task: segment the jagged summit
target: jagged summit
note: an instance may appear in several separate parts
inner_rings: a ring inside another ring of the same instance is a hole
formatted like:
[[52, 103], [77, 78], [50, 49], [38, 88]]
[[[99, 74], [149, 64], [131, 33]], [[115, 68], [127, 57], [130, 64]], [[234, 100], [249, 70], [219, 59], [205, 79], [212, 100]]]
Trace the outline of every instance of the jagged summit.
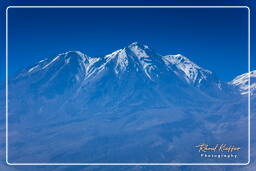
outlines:
[[161, 56], [151, 49], [149, 46], [141, 44], [137, 42], [134, 42], [122, 49], [117, 50], [112, 53], [105, 56], [106, 63], [114, 63], [114, 69], [116, 74], [118, 74], [122, 73], [126, 71], [133, 72], [141, 72], [145, 73], [145, 76], [152, 80], [154, 76], [152, 74], [153, 70], [161, 69], [165, 69], [164, 63], [161, 59]]

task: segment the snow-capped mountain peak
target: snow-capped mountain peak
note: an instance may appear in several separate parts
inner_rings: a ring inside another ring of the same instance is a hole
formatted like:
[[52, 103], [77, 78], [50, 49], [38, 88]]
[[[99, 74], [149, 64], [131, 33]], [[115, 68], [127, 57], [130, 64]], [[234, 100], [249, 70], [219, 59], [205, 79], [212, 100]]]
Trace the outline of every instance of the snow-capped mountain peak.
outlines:
[[29, 68], [27, 72], [29, 73], [37, 71], [41, 69], [46, 69], [50, 66], [53, 65], [59, 61], [59, 62], [61, 61], [65, 63], [63, 64], [68, 64], [72, 62], [73, 61], [79, 61], [83, 63], [87, 63], [89, 62], [89, 58], [86, 55], [79, 51], [70, 51], [63, 53], [59, 54], [55, 57], [51, 58], [47, 58], [40, 61], [35, 65], [30, 68]]
[[33, 66], [23, 70], [13, 79], [17, 81], [19, 80], [23, 80], [27, 78], [32, 79], [32, 83], [34, 80], [43, 79], [48, 80], [48, 83], [49, 82], [58, 78], [62, 78], [66, 77], [67, 81], [70, 79], [71, 80], [75, 80], [80, 81], [84, 79], [86, 75], [87, 71], [87, 69], [92, 60], [87, 56], [81, 52], [79, 51], [67, 51], [69, 52], [62, 53], [52, 57], [41, 60]]
[[[249, 90], [250, 87], [250, 94], [251, 95], [252, 95], [256, 94], [256, 70], [246, 73], [240, 75], [236, 77], [231, 81], [228, 83], [238, 88], [239, 89], [241, 94], [244, 95], [248, 94]], [[249, 85], [249, 78], [250, 80], [250, 86]]]
[[137, 42], [135, 42], [122, 49], [117, 50], [112, 53], [105, 56], [104, 59], [105, 59], [107, 63], [112, 61], [114, 60], [115, 61], [115, 65], [114, 69], [116, 74], [123, 73], [121, 72], [127, 71], [127, 68], [129, 68], [129, 71], [133, 71], [137, 72], [142, 71], [145, 73], [148, 78], [152, 80], [152, 76], [150, 72], [158, 68], [154, 65], [159, 65], [159, 63], [163, 63], [162, 59], [161, 61], [161, 56], [154, 52], [149, 46], [141, 44]]

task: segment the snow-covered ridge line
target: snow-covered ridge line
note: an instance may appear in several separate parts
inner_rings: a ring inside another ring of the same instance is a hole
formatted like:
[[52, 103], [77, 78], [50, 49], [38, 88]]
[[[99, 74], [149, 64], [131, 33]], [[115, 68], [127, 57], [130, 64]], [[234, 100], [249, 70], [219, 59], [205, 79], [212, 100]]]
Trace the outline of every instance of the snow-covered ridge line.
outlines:
[[[60, 58], [68, 58], [69, 53], [74, 53], [82, 57], [84, 63], [84, 61], [85, 61], [89, 63], [88, 65], [91, 69], [92, 65], [97, 62], [100, 60], [105, 59], [107, 63], [108, 62], [116, 57], [117, 61], [117, 65], [115, 66], [116, 72], [117, 73], [119, 73], [118, 69], [122, 70], [121, 71], [125, 70], [125, 66], [126, 68], [128, 64], [128, 56], [130, 57], [134, 57], [138, 58], [140, 63], [143, 67], [144, 68], [148, 67], [150, 59], [144, 59], [149, 57], [154, 58], [161, 56], [153, 52], [149, 46], [140, 44], [137, 42], [135, 42], [122, 49], [119, 49], [115, 51], [110, 54], [106, 55], [103, 57], [90, 57], [79, 51], [70, 51], [63, 53], [59, 54], [55, 57], [51, 59], [52, 58], [49, 58], [42, 60], [36, 65], [28, 69], [28, 73], [37, 71], [41, 69], [45, 69], [55, 62], [59, 60]], [[171, 56], [175, 57], [180, 55], [169, 55], [167, 56]], [[66, 59], [66, 64], [68, 64], [70, 60]], [[200, 68], [196, 65], [192, 66], [195, 67]], [[39, 63], [43, 62], [43, 64]], [[94, 60], [97, 59], [97, 61]], [[50, 61], [48, 62], [45, 61]], [[87, 71], [89, 70], [88, 68]]]
[[[51, 65], [55, 62], [59, 60], [60, 58], [64, 58], [65, 59], [65, 63], [68, 64], [70, 60], [69, 54], [76, 54], [80, 56], [82, 60], [82, 61], [86, 61], [87, 59], [89, 60], [87, 56], [83, 53], [79, 51], [66, 51], [68, 52], [61, 53], [57, 55], [54, 57], [50, 58], [46, 58], [42, 60], [40, 60], [37, 64], [30, 68], [29, 68], [27, 72], [29, 72], [29, 73], [34, 71], [34, 72], [39, 70], [40, 69], [45, 69]], [[47, 62], [48, 61], [50, 62]]]
[[175, 67], [184, 74], [184, 77], [188, 83], [197, 83], [195, 82], [201, 83], [202, 80], [206, 80], [208, 76], [213, 74], [212, 72], [201, 67], [196, 64], [190, 60], [186, 57], [180, 54], [176, 54], [178, 55], [169, 55], [163, 56], [163, 59], [167, 66], [172, 67], [174, 66]]
[[70, 51], [63, 53], [59, 54], [55, 57], [47, 59], [45, 59], [27, 70], [27, 74], [31, 74], [38, 71], [46, 69], [59, 61], [65, 60], [64, 66], [70, 64], [70, 59], [74, 56], [79, 60], [80, 66], [84, 67], [85, 74], [90, 76], [93, 73], [100, 71], [103, 71], [105, 67], [111, 63], [113, 63], [113, 70], [117, 75], [126, 71], [128, 66], [130, 70], [135, 70], [136, 72], [143, 71], [146, 77], [153, 81], [153, 77], [154, 78], [158, 77], [160, 73], [157, 73], [157, 69], [160, 72], [172, 72], [176, 73], [180, 77], [184, 77], [187, 83], [194, 84], [200, 84], [202, 80], [206, 80], [209, 75], [213, 75], [211, 71], [204, 69], [188, 59], [184, 56], [180, 54], [174, 55], [168, 55], [164, 56], [160, 55], [155, 52], [147, 45], [142, 44], [135, 42], [125, 47], [117, 50], [109, 54], [102, 57], [90, 57], [79, 51]]
[[[229, 82], [227, 83], [234, 86], [238, 88], [239, 89], [241, 94], [244, 95], [248, 94], [249, 90], [250, 87], [250, 94], [251, 95], [252, 95], [256, 94], [256, 70], [254, 70], [249, 73], [245, 73], [240, 75], [236, 77], [232, 80]], [[250, 86], [249, 85], [249, 78], [250, 80]]]
[[38, 63], [21, 74], [21, 76], [29, 76], [40, 71], [45, 72], [45, 74], [53, 74], [55, 71], [68, 73], [72, 75], [75, 71], [79, 74], [80, 80], [88, 80], [88, 78], [93, 78], [98, 75], [114, 73], [114, 77], [121, 78], [123, 74], [128, 75], [135, 75], [132, 77], [143, 77], [140, 79], [145, 79], [150, 81], [157, 82], [157, 80], [165, 80], [169, 78], [174, 80], [183, 82], [197, 88], [204, 88], [211, 87], [215, 90], [222, 90], [222, 87], [226, 87], [226, 83], [222, 82], [216, 77], [214, 73], [201, 67], [186, 57], [180, 54], [174, 55], [160, 55], [147, 45], [142, 44], [135, 42], [128, 46], [101, 57], [90, 57], [79, 51], [70, 51], [63, 53], [51, 58], [46, 59]]

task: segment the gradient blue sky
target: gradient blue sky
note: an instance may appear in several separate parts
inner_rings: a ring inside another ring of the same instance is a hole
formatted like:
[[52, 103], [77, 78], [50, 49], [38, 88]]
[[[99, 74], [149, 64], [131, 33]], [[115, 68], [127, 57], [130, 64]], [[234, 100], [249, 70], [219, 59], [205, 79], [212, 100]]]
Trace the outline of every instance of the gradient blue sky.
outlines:
[[18, 70], [33, 64], [44, 58], [54, 56], [60, 53], [71, 50], [79, 50], [90, 56], [101, 56], [112, 52], [117, 49], [125, 47], [132, 42], [137, 41], [147, 44], [159, 53], [164, 55], [181, 53], [186, 56], [201, 66], [215, 72], [223, 81], [228, 81], [237, 75], [242, 73], [247, 72], [248, 39], [247, 24], [248, 11], [245, 7], [244, 9], [9, 9], [9, 75], [13, 76]]

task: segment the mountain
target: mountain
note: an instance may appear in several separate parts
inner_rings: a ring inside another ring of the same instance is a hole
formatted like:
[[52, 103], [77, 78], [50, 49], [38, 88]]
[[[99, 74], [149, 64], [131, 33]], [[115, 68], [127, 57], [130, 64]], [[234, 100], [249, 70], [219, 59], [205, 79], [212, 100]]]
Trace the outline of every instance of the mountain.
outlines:
[[240, 75], [236, 77], [231, 81], [230, 80], [229, 84], [234, 86], [238, 88], [241, 94], [244, 95], [248, 94], [249, 90], [249, 78], [250, 80], [250, 95], [255, 95], [256, 93], [256, 70], [254, 70], [249, 73], [245, 73]]
[[[147, 45], [136, 42], [104, 56], [94, 57], [88, 56], [79, 51], [70, 51], [40, 61], [36, 64], [23, 70], [9, 81], [8, 113], [9, 133], [9, 162], [118, 162], [196, 162], [209, 161], [200, 157], [199, 153], [195, 152], [194, 145], [202, 143], [208, 143], [215, 144], [224, 142], [240, 145], [243, 150], [239, 153], [240, 157], [237, 161], [242, 162], [246, 160], [247, 146], [245, 142], [247, 134], [247, 98], [239, 94], [237, 88], [220, 80], [213, 72], [201, 67], [182, 55], [160, 55]], [[234, 163], [234, 158], [229, 161]], [[240, 136], [236, 136], [238, 132]]]
[[103, 57], [90, 57], [78, 51], [64, 53], [48, 59], [43, 60], [31, 67], [25, 70], [14, 79], [14, 82], [20, 83], [24, 81], [30, 84], [29, 89], [35, 90], [38, 93], [44, 91], [46, 94], [63, 93], [66, 88], [80, 86], [80, 88], [87, 86], [94, 81], [98, 81], [106, 79], [111, 84], [114, 82], [121, 82], [120, 80], [127, 82], [127, 78], [130, 78], [128, 82], [136, 86], [136, 82], [142, 82], [146, 85], [155, 84], [162, 84], [162, 89], [167, 86], [172, 89], [167, 90], [175, 89], [180, 94], [179, 90], [183, 91], [186, 94], [182, 88], [188, 89], [189, 88], [194, 91], [198, 91], [208, 96], [214, 97], [223, 96], [234, 92], [231, 86], [219, 80], [214, 73], [199, 66], [194, 63], [187, 58], [181, 55], [172, 55], [162, 56], [156, 53], [148, 46], [135, 42], [122, 49], [116, 51]]

